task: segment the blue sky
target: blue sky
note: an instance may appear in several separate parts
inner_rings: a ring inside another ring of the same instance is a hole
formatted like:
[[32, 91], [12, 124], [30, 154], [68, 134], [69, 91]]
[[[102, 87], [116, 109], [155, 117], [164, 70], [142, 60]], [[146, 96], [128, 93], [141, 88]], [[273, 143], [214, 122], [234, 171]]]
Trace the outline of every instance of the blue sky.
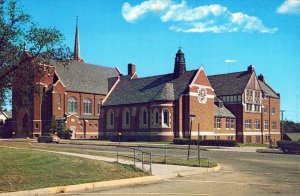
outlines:
[[135, 63], [140, 77], [173, 72], [174, 58], [179, 46], [181, 46], [186, 58], [187, 69], [197, 69], [202, 65], [208, 75], [246, 70], [247, 66], [252, 64], [255, 68], [257, 74], [263, 73], [267, 81], [275, 90], [281, 94], [281, 109], [286, 110], [284, 117], [300, 122], [300, 94], [300, 0], [198, 0], [192, 1], [170, 0], [163, 1], [155, 0], [141, 1], [129, 0], [125, 1], [117, 0], [112, 1], [103, 0], [22, 0], [20, 2], [24, 7], [42, 27], [57, 27], [65, 36], [65, 43], [73, 49], [76, 17], [79, 16], [79, 26], [81, 50], [81, 57], [88, 63], [117, 67], [126, 75], [127, 69], [127, 64], [131, 62]]

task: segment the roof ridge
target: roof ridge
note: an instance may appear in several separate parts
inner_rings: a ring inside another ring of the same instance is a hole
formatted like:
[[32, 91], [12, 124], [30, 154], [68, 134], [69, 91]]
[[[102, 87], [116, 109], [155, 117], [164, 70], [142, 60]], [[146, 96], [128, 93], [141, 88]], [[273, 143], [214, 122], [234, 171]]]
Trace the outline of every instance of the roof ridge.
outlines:
[[246, 71], [241, 71], [237, 72], [234, 72], [221, 74], [207, 75], [207, 77], [216, 76], [229, 75], [234, 74], [248, 72]]

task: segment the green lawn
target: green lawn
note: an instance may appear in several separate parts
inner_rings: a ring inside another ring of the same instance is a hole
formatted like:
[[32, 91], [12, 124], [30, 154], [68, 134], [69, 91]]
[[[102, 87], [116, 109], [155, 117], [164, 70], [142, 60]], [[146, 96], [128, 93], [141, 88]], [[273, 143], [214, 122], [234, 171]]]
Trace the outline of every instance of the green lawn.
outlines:
[[0, 148], [0, 193], [5, 192], [27, 190], [48, 187], [67, 185], [91, 182], [112, 180], [145, 176], [146, 174], [132, 167], [115, 163], [111, 163], [67, 156], [50, 153], [27, 150], [7, 148]]
[[268, 144], [241, 144], [241, 147], [267, 147], [270, 145]]

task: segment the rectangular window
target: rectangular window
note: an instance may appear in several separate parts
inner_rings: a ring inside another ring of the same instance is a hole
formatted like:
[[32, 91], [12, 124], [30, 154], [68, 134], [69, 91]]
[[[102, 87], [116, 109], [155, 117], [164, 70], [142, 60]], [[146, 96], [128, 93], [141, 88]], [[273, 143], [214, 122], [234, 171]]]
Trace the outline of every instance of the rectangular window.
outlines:
[[245, 125], [246, 129], [249, 129], [247, 130], [252, 129], [252, 123], [251, 119], [247, 119], [246, 121], [245, 119]]
[[276, 121], [272, 121], [272, 130], [276, 130], [277, 129], [277, 125]]
[[260, 112], [260, 110], [261, 106], [256, 104], [254, 106], [254, 111], [256, 112]]
[[61, 95], [59, 93], [57, 96], [57, 102], [58, 110], [62, 109], [61, 108]]
[[257, 91], [255, 91], [255, 98], [254, 102], [257, 104], [260, 104], [261, 102], [261, 92]]
[[268, 130], [269, 128], [269, 121], [268, 120], [264, 120], [264, 130]]
[[246, 111], [250, 111], [251, 113], [252, 109], [252, 104], [248, 104], [247, 102], [246, 107]]
[[230, 119], [230, 129], [234, 130], [235, 128], [235, 124], [234, 119]]
[[241, 102], [242, 100], [242, 99], [241, 95], [238, 95], [238, 101]]
[[37, 122], [35, 125], [35, 129], [38, 129], [39, 128], [39, 124]]
[[255, 129], [258, 130], [260, 129], [260, 120], [255, 120]]
[[253, 91], [251, 90], [246, 90], [246, 102], [249, 103], [253, 103]]
[[221, 119], [220, 118], [216, 118], [216, 125], [217, 129], [220, 129], [221, 127]]
[[272, 114], [275, 114], [275, 107], [272, 107]]
[[265, 105], [263, 111], [265, 112], [263, 113], [268, 113], [268, 107], [269, 106]]
[[226, 118], [226, 129], [230, 129], [230, 119]]
[[256, 143], [260, 143], [260, 136], [256, 136]]

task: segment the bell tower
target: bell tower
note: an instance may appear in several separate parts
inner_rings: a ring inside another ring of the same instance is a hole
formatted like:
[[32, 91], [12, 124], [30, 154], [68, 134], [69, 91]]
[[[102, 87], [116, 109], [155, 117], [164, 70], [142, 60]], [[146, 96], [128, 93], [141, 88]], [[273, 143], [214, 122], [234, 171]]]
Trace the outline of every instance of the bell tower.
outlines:
[[177, 78], [184, 74], [186, 71], [186, 67], [184, 54], [181, 49], [181, 47], [179, 47], [179, 49], [176, 54], [175, 60], [174, 71], [174, 78]]

